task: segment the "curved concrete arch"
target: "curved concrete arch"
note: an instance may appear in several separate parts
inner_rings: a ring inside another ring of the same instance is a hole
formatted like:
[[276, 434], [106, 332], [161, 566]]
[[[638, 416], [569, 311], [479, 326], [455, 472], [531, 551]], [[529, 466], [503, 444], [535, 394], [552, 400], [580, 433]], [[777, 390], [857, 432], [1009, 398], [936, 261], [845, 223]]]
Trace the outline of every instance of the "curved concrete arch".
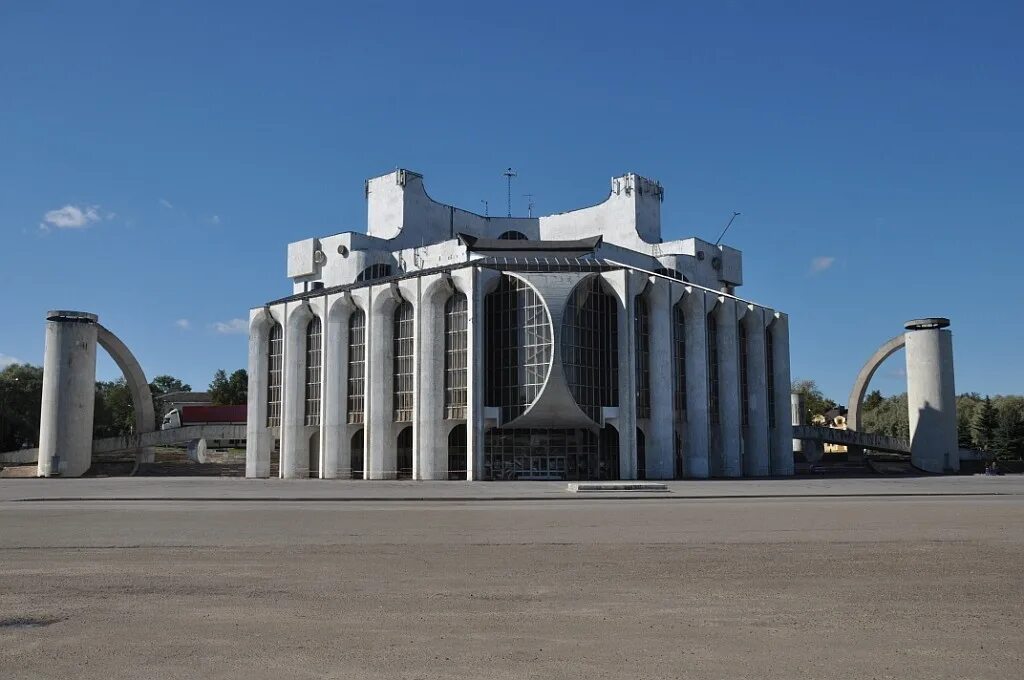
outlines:
[[894, 337], [881, 346], [863, 366], [856, 379], [848, 401], [847, 429], [860, 431], [860, 409], [868, 387], [873, 376], [880, 365], [890, 356], [900, 349], [904, 347], [906, 342], [904, 333]]
[[97, 341], [112, 358], [124, 375], [132, 397], [135, 415], [136, 435], [156, 431], [155, 410], [152, 395], [148, 382], [141, 366], [129, 349], [118, 337], [102, 325], [97, 323]]

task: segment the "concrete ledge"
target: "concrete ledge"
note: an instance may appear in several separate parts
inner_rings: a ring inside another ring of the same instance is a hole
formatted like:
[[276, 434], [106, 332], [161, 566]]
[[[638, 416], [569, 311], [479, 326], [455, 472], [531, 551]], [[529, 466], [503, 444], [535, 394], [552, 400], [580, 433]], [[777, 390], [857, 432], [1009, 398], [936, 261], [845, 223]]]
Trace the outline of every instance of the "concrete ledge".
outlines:
[[567, 485], [567, 491], [571, 493], [598, 492], [669, 492], [667, 484], [658, 482], [640, 482], [618, 481], [616, 482], [572, 482]]

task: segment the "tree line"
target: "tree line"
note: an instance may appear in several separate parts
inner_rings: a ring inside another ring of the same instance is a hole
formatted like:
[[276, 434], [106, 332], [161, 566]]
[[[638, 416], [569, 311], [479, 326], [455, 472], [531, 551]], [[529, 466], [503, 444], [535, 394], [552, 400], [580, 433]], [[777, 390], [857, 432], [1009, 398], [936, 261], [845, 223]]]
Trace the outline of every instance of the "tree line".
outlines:
[[[35, 447], [38, 442], [43, 372], [42, 367], [26, 364], [12, 364], [0, 371], [0, 451]], [[124, 377], [113, 381], [96, 381], [93, 437], [99, 438], [132, 434], [135, 429], [135, 415], [130, 391]], [[229, 375], [223, 370], [216, 371], [208, 390], [213, 405], [237, 405], [246, 403], [248, 379], [246, 369], [239, 369]], [[161, 414], [158, 399], [174, 392], [192, 392], [192, 387], [174, 376], [160, 374], [148, 385], [157, 405], [157, 422], [153, 424], [159, 429]]]
[[[977, 393], [965, 393], [957, 396], [958, 443], [961, 448], [984, 451], [1001, 460], [1024, 460], [1024, 396], [1011, 395], [982, 396]], [[865, 396], [861, 411], [861, 429], [866, 432], [882, 434], [906, 440], [909, 436], [908, 402], [906, 393], [885, 397], [876, 389]], [[839, 404], [824, 396], [813, 380], [794, 380], [793, 392], [803, 394], [805, 401], [805, 423], [815, 415], [822, 415]]]

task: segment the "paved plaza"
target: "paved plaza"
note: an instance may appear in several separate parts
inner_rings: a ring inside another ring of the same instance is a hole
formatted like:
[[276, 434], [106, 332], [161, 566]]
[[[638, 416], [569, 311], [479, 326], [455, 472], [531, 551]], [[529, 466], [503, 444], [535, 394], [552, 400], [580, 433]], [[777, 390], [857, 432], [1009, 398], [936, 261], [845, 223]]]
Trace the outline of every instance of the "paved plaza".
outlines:
[[669, 483], [669, 493], [617, 496], [567, 494], [564, 484], [345, 482], [301, 480], [167, 479], [0, 480], [0, 678], [523, 678], [962, 678], [1005, 678], [1018, 676], [1024, 651], [1022, 556], [1024, 545], [1024, 479], [1010, 476], [823, 480], [755, 480]]

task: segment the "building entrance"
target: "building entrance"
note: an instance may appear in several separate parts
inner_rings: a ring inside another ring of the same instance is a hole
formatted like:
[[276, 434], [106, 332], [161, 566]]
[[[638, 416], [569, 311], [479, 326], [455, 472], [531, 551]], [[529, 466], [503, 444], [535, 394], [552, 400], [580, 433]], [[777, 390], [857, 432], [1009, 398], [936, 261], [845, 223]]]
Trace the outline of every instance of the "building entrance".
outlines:
[[503, 429], [495, 428], [485, 434], [483, 478], [491, 480], [596, 480], [608, 475], [610, 466], [607, 458], [614, 456], [617, 462], [617, 451], [602, 453], [597, 432], [584, 429]]

